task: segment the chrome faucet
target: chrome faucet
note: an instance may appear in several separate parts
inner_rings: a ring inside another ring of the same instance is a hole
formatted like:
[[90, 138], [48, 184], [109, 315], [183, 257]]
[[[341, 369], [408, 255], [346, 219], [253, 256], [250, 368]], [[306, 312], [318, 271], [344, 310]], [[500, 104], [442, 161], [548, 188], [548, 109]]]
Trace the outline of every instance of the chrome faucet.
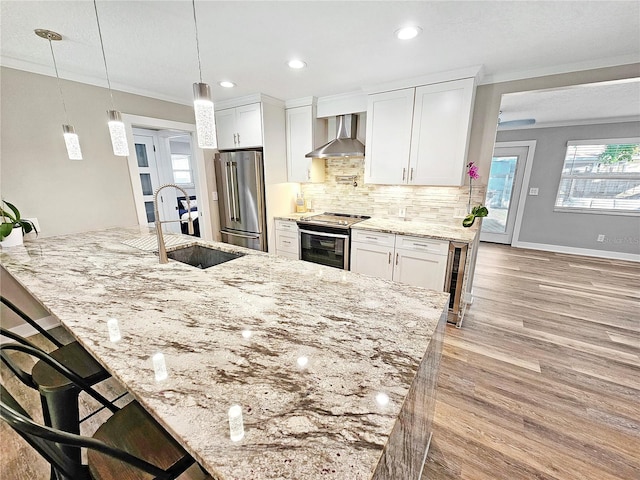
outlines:
[[188, 233], [193, 236], [194, 230], [193, 221], [191, 216], [190, 197], [188, 193], [182, 188], [175, 184], [165, 184], [156, 189], [154, 196], [154, 206], [155, 224], [157, 236], [159, 263], [162, 264], [168, 263], [168, 258], [162, 230], [162, 223], [169, 223], [182, 222], [179, 220], [160, 221], [157, 200], [159, 192], [166, 187], [173, 187], [181, 191], [184, 195], [187, 201], [188, 221]]

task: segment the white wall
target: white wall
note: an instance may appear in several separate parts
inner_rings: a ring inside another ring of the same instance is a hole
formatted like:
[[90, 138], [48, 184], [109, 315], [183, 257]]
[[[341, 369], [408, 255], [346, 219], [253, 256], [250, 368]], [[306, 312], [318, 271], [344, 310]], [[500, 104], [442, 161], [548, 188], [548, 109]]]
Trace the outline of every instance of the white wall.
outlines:
[[[70, 121], [79, 135], [84, 161], [68, 161], [62, 135], [62, 124], [66, 123], [55, 78], [2, 67], [1, 72], [1, 145], [0, 192], [3, 198], [15, 204], [25, 217], [38, 217], [43, 236], [48, 236], [102, 229], [110, 227], [137, 225], [137, 220], [126, 158], [113, 156], [107, 125], [106, 109], [111, 108], [107, 89], [69, 81], [61, 80]], [[124, 113], [193, 123], [193, 109], [189, 107], [137, 95], [114, 92], [116, 107]]]

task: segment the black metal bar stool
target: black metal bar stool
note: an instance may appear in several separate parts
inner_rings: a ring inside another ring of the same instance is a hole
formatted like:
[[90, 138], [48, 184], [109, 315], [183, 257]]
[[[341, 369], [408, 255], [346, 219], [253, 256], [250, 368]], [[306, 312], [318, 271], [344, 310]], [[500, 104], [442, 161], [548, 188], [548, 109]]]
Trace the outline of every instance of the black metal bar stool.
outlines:
[[[15, 366], [11, 369], [22, 381], [33, 388], [37, 388], [41, 395], [45, 424], [70, 432], [79, 433], [80, 418], [79, 413], [78, 396], [80, 392], [75, 384], [44, 362], [39, 361], [34, 365], [29, 378], [25, 381], [27, 374], [18, 374], [15, 370]], [[75, 373], [88, 385], [94, 385], [109, 378], [110, 374], [76, 341], [67, 344], [63, 344], [29, 317], [5, 297], [0, 297], [0, 301], [26, 322], [39, 332], [56, 347], [49, 355]], [[27, 345], [33, 348], [39, 348], [20, 336], [2, 328], [2, 335], [12, 339], [23, 345]]]
[[[93, 437], [87, 437], [36, 424], [4, 386], [0, 384], [0, 417], [8, 424], [47, 460], [56, 472], [55, 480], [140, 480], [152, 478], [162, 480], [173, 480], [195, 464], [195, 461], [135, 400], [112, 415], [96, 432]], [[63, 445], [87, 448], [88, 464], [83, 464], [78, 460], [69, 458], [61, 447]], [[214, 480], [209, 475], [203, 480]], [[200, 468], [200, 476], [205, 474]]]

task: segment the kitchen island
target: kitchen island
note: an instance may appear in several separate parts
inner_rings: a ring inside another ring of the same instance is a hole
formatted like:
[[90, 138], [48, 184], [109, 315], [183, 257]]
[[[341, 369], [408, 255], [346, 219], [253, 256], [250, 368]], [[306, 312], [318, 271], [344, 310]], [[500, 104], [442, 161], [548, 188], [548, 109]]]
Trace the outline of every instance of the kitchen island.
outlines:
[[[448, 298], [445, 294], [223, 244], [185, 238], [184, 243], [205, 245], [246, 255], [203, 271], [175, 261], [160, 265], [155, 254], [124, 244], [149, 233], [136, 227], [40, 239], [0, 253], [1, 265], [57, 318], [197, 460], [216, 479], [419, 479], [430, 436], [436, 383]], [[245, 435], [240, 441], [230, 441], [228, 411], [235, 403], [242, 407]], [[151, 357], [161, 352], [166, 360], [167, 378], [157, 381]], [[111, 342], [106, 321], [117, 318], [122, 339]]]

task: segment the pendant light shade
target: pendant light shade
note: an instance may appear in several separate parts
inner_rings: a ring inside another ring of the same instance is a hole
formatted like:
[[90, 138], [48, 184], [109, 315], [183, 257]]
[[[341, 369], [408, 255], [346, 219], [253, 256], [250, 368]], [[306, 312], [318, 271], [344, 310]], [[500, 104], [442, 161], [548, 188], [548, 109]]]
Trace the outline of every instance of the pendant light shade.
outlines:
[[125, 128], [120, 112], [115, 110], [107, 110], [109, 122], [108, 123], [114, 156], [129, 156], [129, 151]]
[[217, 140], [215, 132], [215, 128], [214, 105], [211, 99], [209, 85], [204, 83], [193, 83], [194, 99], [194, 106], [198, 146], [201, 148], [213, 149], [217, 148]]
[[[108, 124], [113, 152], [117, 156], [129, 156], [129, 150], [124, 123], [122, 122], [121, 113], [114, 109], [107, 111], [108, 115]], [[112, 107], [115, 107], [108, 71], [106, 58], [98, 13], [96, 0], [93, 0], [97, 25], [100, 41], [106, 76]]]
[[193, 83], [194, 99], [194, 108], [196, 127], [198, 145], [200, 148], [213, 149], [217, 148], [217, 141], [215, 125], [214, 106], [211, 96], [209, 85], [202, 82], [202, 71], [200, 57], [198, 33], [195, 5], [195, 0], [192, 0], [198, 63], [200, 78], [200, 83]]
[[60, 34], [46, 29], [37, 29], [33, 31], [38, 37], [43, 38], [49, 41], [50, 50], [56, 75], [57, 83], [64, 112], [67, 124], [63, 124], [63, 134], [68, 157], [71, 160], [83, 160], [83, 159], [78, 136], [75, 132], [74, 127], [68, 124], [69, 118], [65, 103], [54, 53], [52, 45], [52, 41], [61, 41], [62, 37]]
[[83, 159], [78, 136], [75, 132], [74, 126], [69, 125], [63, 125], [63, 134], [68, 155], [69, 160], [81, 160]]

